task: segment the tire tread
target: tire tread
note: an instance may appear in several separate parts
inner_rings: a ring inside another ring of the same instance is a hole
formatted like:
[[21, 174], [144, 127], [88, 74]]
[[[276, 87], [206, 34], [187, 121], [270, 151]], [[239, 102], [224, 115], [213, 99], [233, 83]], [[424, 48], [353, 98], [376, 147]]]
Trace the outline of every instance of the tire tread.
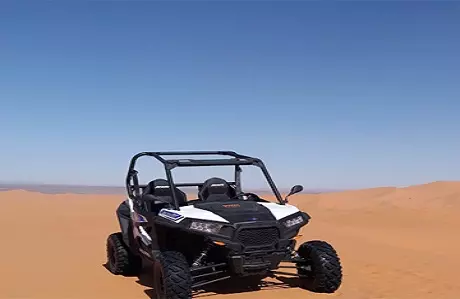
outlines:
[[169, 299], [192, 299], [192, 293], [191, 289], [192, 281], [189, 265], [185, 257], [182, 253], [175, 251], [164, 251], [159, 255], [158, 260], [161, 264], [163, 268], [164, 282], [166, 297]]
[[142, 262], [140, 258], [132, 254], [126, 246], [123, 241], [122, 233], [118, 232], [119, 233], [113, 233], [108, 237], [107, 242], [107, 259], [109, 262], [110, 256], [109, 251], [109, 247], [113, 247], [115, 254], [115, 264], [113, 268], [109, 266], [109, 270], [116, 275], [133, 275], [138, 274], [142, 266]]
[[303, 243], [299, 248], [298, 252], [301, 257], [309, 260], [313, 263], [314, 271], [314, 279], [312, 285], [312, 290], [316, 292], [325, 293], [334, 293], [340, 286], [342, 282], [342, 268], [340, 259], [335, 249], [327, 242], [318, 240], [314, 240]]

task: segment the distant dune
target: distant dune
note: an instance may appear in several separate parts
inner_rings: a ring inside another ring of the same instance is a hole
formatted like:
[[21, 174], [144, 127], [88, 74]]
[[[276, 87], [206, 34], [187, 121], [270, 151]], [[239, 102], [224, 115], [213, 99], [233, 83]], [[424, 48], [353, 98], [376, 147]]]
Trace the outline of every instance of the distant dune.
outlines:
[[[80, 185], [36, 184], [27, 184], [0, 183], [0, 191], [21, 190], [44, 193], [45, 194], [107, 194], [109, 195], [126, 194], [126, 188], [123, 186], [96, 186]], [[337, 189], [307, 189], [303, 193], [311, 194], [335, 191], [340, 191]], [[271, 191], [265, 190], [250, 190], [253, 192], [269, 193]], [[197, 189], [189, 188], [183, 188], [186, 190], [194, 191]], [[288, 190], [281, 189], [281, 191], [288, 192]]]
[[[297, 287], [294, 281], [280, 275], [277, 279], [267, 279], [260, 291], [244, 291], [227, 283], [214, 291], [201, 294], [195, 297], [215, 299], [232, 298], [237, 299], [322, 298], [365, 299], [373, 298], [394, 299], [460, 299], [460, 286], [458, 280], [460, 265], [460, 240], [457, 233], [460, 223], [460, 182], [437, 182], [401, 188], [386, 187], [317, 194], [302, 194], [293, 196], [291, 202], [312, 216], [311, 222], [302, 231], [302, 241], [310, 239], [323, 239], [334, 245], [342, 259], [344, 270], [344, 282], [338, 292], [332, 295], [315, 294]], [[149, 269], [141, 276], [128, 278], [111, 275], [103, 266], [106, 260], [105, 243], [107, 235], [119, 229], [114, 210], [125, 197], [122, 187], [119, 194], [58, 194], [54, 195], [20, 190], [0, 192], [0, 230], [3, 245], [0, 257], [0, 299], [25, 298], [42, 299], [80, 298], [89, 299], [148, 298], [153, 293]]]
[[73, 185], [42, 184], [16, 184], [0, 183], [0, 191], [18, 190], [22, 190], [34, 192], [38, 192], [48, 194], [62, 194], [66, 193], [81, 194], [122, 194], [126, 193], [126, 189], [124, 187], [112, 186], [95, 186]]

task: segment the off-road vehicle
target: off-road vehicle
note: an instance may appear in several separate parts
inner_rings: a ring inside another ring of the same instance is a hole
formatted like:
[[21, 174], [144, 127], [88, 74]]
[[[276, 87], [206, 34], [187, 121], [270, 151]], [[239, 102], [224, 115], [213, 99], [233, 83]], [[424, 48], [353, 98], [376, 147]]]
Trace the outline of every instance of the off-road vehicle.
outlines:
[[[287, 203], [288, 196], [303, 191], [302, 185], [295, 185], [284, 200], [261, 159], [242, 155], [231, 151], [196, 152], [142, 152], [132, 157], [126, 178], [127, 200], [121, 203], [116, 213], [122, 231], [110, 235], [107, 240], [107, 267], [115, 275], [139, 275], [145, 263], [152, 263], [154, 289], [157, 299], [190, 299], [193, 291], [212, 283], [234, 277], [245, 277], [242, 281], [249, 284], [258, 283], [263, 278], [277, 273], [279, 268], [295, 268], [292, 273], [281, 272], [287, 275], [294, 275], [312, 291], [329, 293], [336, 292], [342, 281], [342, 270], [339, 258], [333, 247], [324, 241], [315, 240], [305, 242], [295, 249], [296, 241], [299, 237], [299, 230], [309, 222], [310, 216]], [[234, 181], [230, 182], [216, 177], [197, 183], [174, 183], [171, 169], [178, 167], [202, 167], [207, 166], [234, 166]], [[244, 165], [252, 165], [260, 168], [278, 202], [270, 202], [253, 193], [244, 192], [241, 187], [241, 172]], [[154, 157], [164, 165], [166, 179], [156, 179], [145, 185], [139, 184], [138, 173], [135, 168], [137, 159], [144, 156]], [[188, 200], [185, 192], [178, 188], [198, 187], [197, 199]], [[166, 159], [165, 156], [193, 156], [204, 156], [208, 159]], [[209, 159], [211, 155], [223, 158]]]

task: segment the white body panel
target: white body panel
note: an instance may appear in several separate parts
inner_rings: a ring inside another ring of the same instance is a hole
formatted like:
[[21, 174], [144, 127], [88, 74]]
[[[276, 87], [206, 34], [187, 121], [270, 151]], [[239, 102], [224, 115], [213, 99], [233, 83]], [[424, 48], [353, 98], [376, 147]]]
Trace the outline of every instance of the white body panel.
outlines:
[[[158, 215], [162, 217], [173, 221], [177, 223], [181, 221], [186, 218], [190, 218], [203, 220], [216, 221], [226, 223], [228, 223], [228, 221], [220, 216], [213, 213], [209, 211], [193, 207], [194, 206], [185, 206], [180, 208], [180, 210], [162, 209]], [[172, 214], [176, 214], [182, 216], [175, 219], [168, 216]]]
[[[168, 219], [177, 223], [181, 222], [184, 218], [190, 218], [203, 220], [216, 221], [225, 223], [229, 223], [226, 219], [209, 211], [193, 207], [194, 206], [187, 206], [179, 208], [181, 210], [163, 209], [160, 211], [159, 216]], [[258, 203], [269, 209], [277, 221], [292, 214], [299, 212], [298, 208], [294, 206], [288, 204], [282, 205], [274, 203]]]
[[295, 213], [299, 212], [298, 208], [294, 206], [288, 204], [282, 205], [275, 203], [259, 203], [259, 204], [264, 206], [269, 209], [273, 216], [278, 220], [288, 216]]

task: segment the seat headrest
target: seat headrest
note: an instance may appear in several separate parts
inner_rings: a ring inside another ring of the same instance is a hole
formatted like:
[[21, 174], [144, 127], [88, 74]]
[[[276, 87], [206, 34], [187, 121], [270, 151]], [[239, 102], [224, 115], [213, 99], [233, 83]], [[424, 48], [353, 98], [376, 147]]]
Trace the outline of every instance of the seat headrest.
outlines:
[[202, 200], [207, 200], [214, 195], [220, 195], [219, 198], [224, 199], [229, 199], [234, 195], [234, 191], [233, 189], [228, 182], [223, 179], [215, 177], [214, 177], [205, 181], [202, 187], [200, 192], [200, 196]]
[[150, 193], [155, 196], [171, 196], [172, 194], [172, 192], [170, 188], [169, 183], [167, 180], [163, 179], [157, 179], [155, 180], [154, 180], [149, 183], [150, 189]]
[[229, 185], [225, 180], [217, 178], [213, 178], [207, 183], [209, 183], [207, 186], [209, 193], [214, 194], [222, 194], [228, 192], [230, 186]]
[[168, 181], [164, 179], [156, 179], [148, 183], [148, 184], [144, 190], [142, 195], [145, 200], [157, 200], [167, 202], [171, 204], [173, 203], [173, 190], [180, 206], [184, 206], [187, 205], [187, 198], [185, 193], [176, 187], [174, 187], [172, 191], [170, 187]]

